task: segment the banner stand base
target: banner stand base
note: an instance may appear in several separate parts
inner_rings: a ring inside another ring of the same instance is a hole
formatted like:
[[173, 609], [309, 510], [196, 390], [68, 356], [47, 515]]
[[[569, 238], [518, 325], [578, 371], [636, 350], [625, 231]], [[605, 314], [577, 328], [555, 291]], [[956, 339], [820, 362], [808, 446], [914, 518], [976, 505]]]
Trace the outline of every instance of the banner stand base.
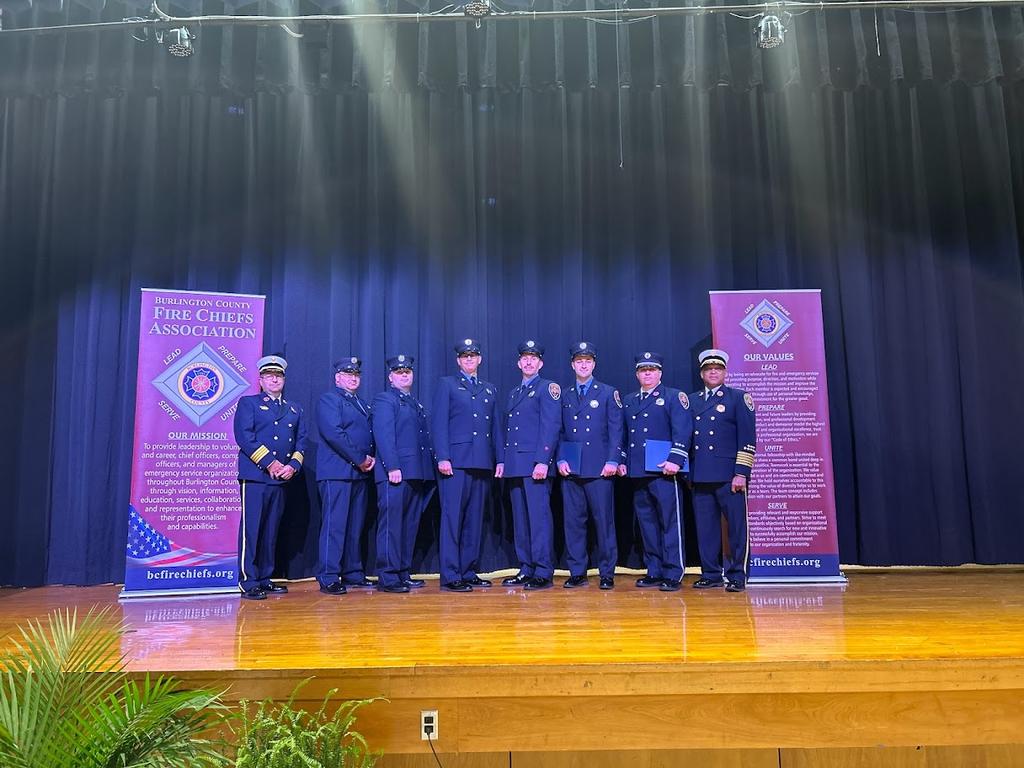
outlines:
[[747, 587], [784, 586], [807, 586], [812, 585], [845, 587], [849, 582], [844, 573], [834, 576], [826, 576], [756, 577], [749, 577], [747, 581]]
[[196, 598], [209, 597], [220, 597], [233, 594], [237, 596], [241, 593], [237, 587], [221, 587], [217, 588], [183, 589], [180, 590], [168, 589], [142, 590], [132, 590], [122, 589], [118, 596], [119, 600], [124, 599], [182, 597]]

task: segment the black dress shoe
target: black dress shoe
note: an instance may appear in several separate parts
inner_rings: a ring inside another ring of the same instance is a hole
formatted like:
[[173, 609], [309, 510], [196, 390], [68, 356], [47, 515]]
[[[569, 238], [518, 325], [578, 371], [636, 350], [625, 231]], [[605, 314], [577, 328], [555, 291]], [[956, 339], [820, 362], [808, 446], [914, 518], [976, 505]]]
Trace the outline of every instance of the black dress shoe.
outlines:
[[378, 582], [377, 586], [377, 590], [389, 593], [407, 593], [411, 590], [406, 584], [401, 582], [394, 584], [382, 584]]
[[339, 581], [335, 581], [327, 585], [320, 585], [320, 592], [331, 595], [339, 596], [346, 594], [347, 590], [344, 584]]
[[660, 591], [669, 592], [679, 591], [681, 585], [680, 580], [664, 579], [660, 587]]
[[745, 583], [741, 582], [729, 582], [726, 588], [726, 592], [743, 592], [745, 589]]
[[373, 588], [376, 584], [364, 576], [361, 580], [345, 581], [344, 584], [347, 588]]
[[288, 587], [282, 584], [277, 584], [269, 581], [267, 584], [262, 584], [259, 588], [264, 592], [268, 594], [285, 594], [289, 592]]
[[660, 587], [663, 581], [662, 579], [645, 576], [636, 580], [636, 586], [640, 588], [647, 588]]
[[708, 579], [702, 577], [693, 583], [692, 587], [695, 589], [707, 589], [720, 588], [724, 586], [724, 581]]
[[575, 576], [570, 576], [564, 583], [564, 588], [577, 588], [588, 584], [587, 576], [583, 575], [579, 575]]
[[442, 590], [453, 592], [470, 592], [474, 590], [469, 583], [462, 581], [457, 581], [453, 582], [440, 584]]
[[524, 585], [524, 589], [532, 591], [547, 589], [553, 587], [553, 580], [549, 578], [546, 579], [535, 577], [528, 580]]
[[502, 584], [505, 586], [518, 586], [526, 584], [532, 578], [522, 573], [520, 573], [515, 576], [503, 579]]
[[492, 587], [492, 581], [478, 577], [480, 576], [475, 576], [471, 579], [463, 579], [463, 583], [467, 584], [473, 587], [483, 588]]
[[420, 579], [408, 578], [403, 580], [403, 582], [408, 588], [412, 589], [416, 589], [424, 587], [425, 581]]
[[240, 597], [247, 600], [266, 600], [266, 595], [262, 589], [258, 586], [241, 592]]

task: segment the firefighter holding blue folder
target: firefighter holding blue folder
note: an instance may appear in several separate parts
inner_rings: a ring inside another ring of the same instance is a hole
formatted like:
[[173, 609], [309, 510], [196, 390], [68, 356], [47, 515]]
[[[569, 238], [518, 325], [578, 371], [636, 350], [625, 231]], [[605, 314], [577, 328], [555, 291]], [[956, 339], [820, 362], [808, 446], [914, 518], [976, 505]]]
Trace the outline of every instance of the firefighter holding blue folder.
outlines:
[[587, 514], [593, 517], [596, 532], [597, 560], [601, 590], [614, 589], [614, 573], [617, 560], [613, 479], [623, 458], [623, 407], [619, 392], [612, 387], [593, 378], [598, 353], [591, 342], [580, 341], [570, 349], [570, 362], [575, 374], [575, 383], [564, 391], [562, 410], [562, 437], [557, 467], [562, 479], [566, 556], [570, 574], [563, 586], [568, 589], [587, 585]]
[[[646, 351], [634, 359], [640, 390], [628, 396], [624, 401], [626, 458], [618, 473], [631, 479], [634, 508], [641, 531], [647, 574], [636, 581], [639, 588], [658, 588], [662, 591], [676, 591], [680, 589], [685, 563], [684, 532], [678, 475], [687, 472], [688, 450], [694, 428], [689, 400], [685, 392], [662, 385], [663, 357], [655, 352]], [[655, 447], [664, 450], [664, 458], [655, 454]]]

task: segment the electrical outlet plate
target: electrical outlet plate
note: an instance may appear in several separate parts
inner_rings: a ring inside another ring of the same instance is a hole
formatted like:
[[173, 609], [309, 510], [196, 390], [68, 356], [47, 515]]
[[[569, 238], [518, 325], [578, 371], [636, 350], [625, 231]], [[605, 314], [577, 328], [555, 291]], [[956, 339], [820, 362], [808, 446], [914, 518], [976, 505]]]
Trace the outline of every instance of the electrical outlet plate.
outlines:
[[[421, 740], [426, 741], [434, 741], [438, 740], [439, 733], [438, 728], [438, 710], [421, 710], [420, 731]], [[427, 730], [427, 726], [433, 726], [433, 731], [428, 734]]]

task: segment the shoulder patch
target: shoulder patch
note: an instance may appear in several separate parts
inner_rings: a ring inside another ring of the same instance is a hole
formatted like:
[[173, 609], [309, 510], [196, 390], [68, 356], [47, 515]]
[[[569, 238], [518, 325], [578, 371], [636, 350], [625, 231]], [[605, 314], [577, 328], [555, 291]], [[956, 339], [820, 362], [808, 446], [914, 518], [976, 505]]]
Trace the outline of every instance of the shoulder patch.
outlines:
[[624, 407], [618, 390], [613, 390], [613, 398], [615, 403], [620, 409]]
[[555, 400], [559, 400], [561, 392], [560, 386], [554, 382], [550, 382], [549, 385], [548, 390], [551, 397]]
[[688, 397], [685, 393], [680, 391], [678, 395], [679, 400], [681, 404], [684, 409], [689, 409], [689, 402]]
[[749, 393], [744, 393], [743, 399], [745, 404], [750, 411], [753, 412], [755, 411], [755, 407], [753, 399]]

